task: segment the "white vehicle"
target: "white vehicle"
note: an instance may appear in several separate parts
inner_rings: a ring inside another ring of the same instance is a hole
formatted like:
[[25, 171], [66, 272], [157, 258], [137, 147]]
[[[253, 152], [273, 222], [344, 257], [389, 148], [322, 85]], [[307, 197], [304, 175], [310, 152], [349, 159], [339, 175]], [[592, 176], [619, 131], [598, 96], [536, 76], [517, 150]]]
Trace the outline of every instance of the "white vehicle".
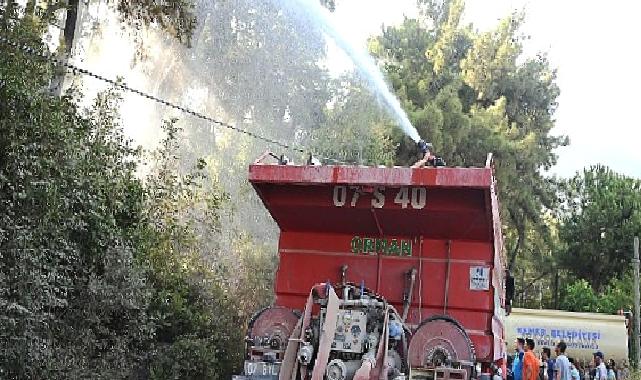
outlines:
[[508, 345], [508, 352], [512, 351], [511, 345], [517, 337], [530, 338], [534, 339], [536, 344], [535, 351], [538, 355], [543, 347], [549, 347], [553, 351], [556, 344], [562, 340], [567, 344], [567, 356], [575, 359], [580, 363], [588, 363], [592, 361], [594, 352], [599, 351], [604, 353], [606, 360], [612, 359], [617, 363], [622, 363], [628, 360], [628, 330], [625, 316], [594, 313], [580, 313], [552, 310], [539, 310], [515, 308], [505, 320], [506, 341]]

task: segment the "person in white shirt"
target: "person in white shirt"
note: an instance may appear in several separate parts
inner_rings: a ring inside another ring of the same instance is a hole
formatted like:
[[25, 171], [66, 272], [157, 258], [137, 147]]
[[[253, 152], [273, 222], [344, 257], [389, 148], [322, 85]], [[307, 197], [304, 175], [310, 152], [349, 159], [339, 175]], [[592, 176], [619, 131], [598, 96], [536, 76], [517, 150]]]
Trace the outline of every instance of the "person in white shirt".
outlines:
[[556, 380], [572, 380], [570, 363], [568, 359], [565, 354], [567, 346], [565, 342], [561, 341], [556, 346], [555, 350], [557, 357], [555, 361], [555, 366]]
[[607, 371], [607, 369], [604, 362], [604, 356], [602, 352], [598, 351], [593, 354], [596, 368], [596, 371], [594, 380], [607, 380], [608, 376]]

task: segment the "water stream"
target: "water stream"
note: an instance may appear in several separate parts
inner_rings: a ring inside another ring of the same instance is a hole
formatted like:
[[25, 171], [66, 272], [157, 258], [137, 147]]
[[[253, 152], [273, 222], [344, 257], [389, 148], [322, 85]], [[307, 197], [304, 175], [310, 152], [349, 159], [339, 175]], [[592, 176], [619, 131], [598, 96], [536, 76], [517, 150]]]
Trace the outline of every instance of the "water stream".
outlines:
[[290, 8], [296, 16], [315, 26], [324, 32], [327, 36], [333, 40], [335, 44], [347, 54], [353, 62], [357, 70], [366, 81], [371, 89], [378, 95], [386, 107], [392, 117], [396, 120], [403, 131], [416, 142], [420, 141], [420, 137], [416, 128], [411, 123], [405, 112], [402, 108], [398, 99], [391, 91], [378, 67], [373, 59], [363, 47], [354, 46], [350, 41], [346, 39], [333, 22], [327, 9], [321, 6], [318, 0], [281, 0], [286, 8]]

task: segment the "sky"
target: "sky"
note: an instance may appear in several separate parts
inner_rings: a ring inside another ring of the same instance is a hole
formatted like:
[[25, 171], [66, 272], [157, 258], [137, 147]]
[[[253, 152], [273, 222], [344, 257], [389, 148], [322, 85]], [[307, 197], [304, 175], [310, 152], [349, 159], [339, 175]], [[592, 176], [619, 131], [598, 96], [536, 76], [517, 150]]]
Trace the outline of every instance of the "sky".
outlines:
[[[522, 31], [532, 37], [524, 45], [525, 54], [534, 55], [538, 52], [547, 52], [552, 66], [558, 70], [558, 84], [561, 90], [553, 134], [564, 134], [570, 137], [570, 146], [558, 149], [559, 160], [552, 173], [566, 178], [587, 166], [599, 163], [604, 164], [623, 174], [641, 178], [641, 122], [637, 115], [641, 108], [641, 40], [641, 20], [641, 1], [629, 0], [594, 1], [564, 0], [467, 0], [464, 19], [480, 30], [487, 30], [514, 10], [526, 10], [526, 20]], [[405, 14], [410, 18], [416, 15], [416, 0], [338, 0], [333, 17], [337, 27], [355, 44], [365, 45], [367, 38], [380, 32], [381, 25], [395, 25], [401, 23]], [[333, 45], [328, 51], [328, 67], [336, 72], [350, 68], [349, 60]]]

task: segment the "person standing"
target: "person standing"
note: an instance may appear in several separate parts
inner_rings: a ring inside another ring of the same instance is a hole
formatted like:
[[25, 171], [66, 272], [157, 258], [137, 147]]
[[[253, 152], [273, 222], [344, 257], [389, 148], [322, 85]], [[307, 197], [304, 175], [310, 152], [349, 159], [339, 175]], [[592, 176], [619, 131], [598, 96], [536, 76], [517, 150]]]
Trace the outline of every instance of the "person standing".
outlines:
[[608, 370], [607, 374], [608, 380], [617, 380], [616, 373], [615, 374], [616, 365], [614, 361], [614, 360], [611, 359], [608, 361], [608, 365], [606, 365], [607, 370]]
[[534, 339], [527, 338], [525, 346], [525, 352], [523, 358], [523, 380], [536, 380], [538, 379], [540, 363], [539, 359], [536, 356], [533, 351], [535, 347]]
[[507, 363], [506, 367], [507, 371], [507, 380], [514, 380], [513, 373], [513, 363], [514, 357], [515, 356], [509, 355], [507, 357]]
[[626, 361], [624, 361], [623, 365], [618, 374], [617, 380], [628, 380], [630, 372], [628, 366], [628, 362]]
[[598, 351], [593, 354], [594, 358], [595, 368], [595, 373], [594, 380], [607, 380], [607, 370], [604, 361], [604, 356], [602, 352]]
[[586, 371], [588, 375], [588, 380], [594, 380], [596, 376], [596, 369], [595, 362], [593, 361], [589, 364], [588, 369], [588, 371]]
[[569, 362], [570, 362], [571, 372], [571, 379], [574, 380], [581, 380], [580, 372], [576, 366], [575, 360], [572, 358], [568, 358]]
[[551, 351], [549, 347], [544, 347], [542, 350], [542, 361], [546, 364], [547, 370], [547, 379], [550, 380], [555, 380], [555, 364], [554, 359], [551, 358]]
[[565, 353], [567, 346], [565, 342], [561, 341], [555, 346], [555, 352], [557, 356], [555, 362], [555, 368], [556, 376], [555, 380], [571, 380], [571, 370], [570, 363]]
[[523, 364], [524, 350], [525, 340], [522, 338], [518, 338], [515, 342], [515, 348], [516, 352], [513, 360], [512, 367], [513, 380], [523, 380], [522, 374]]

